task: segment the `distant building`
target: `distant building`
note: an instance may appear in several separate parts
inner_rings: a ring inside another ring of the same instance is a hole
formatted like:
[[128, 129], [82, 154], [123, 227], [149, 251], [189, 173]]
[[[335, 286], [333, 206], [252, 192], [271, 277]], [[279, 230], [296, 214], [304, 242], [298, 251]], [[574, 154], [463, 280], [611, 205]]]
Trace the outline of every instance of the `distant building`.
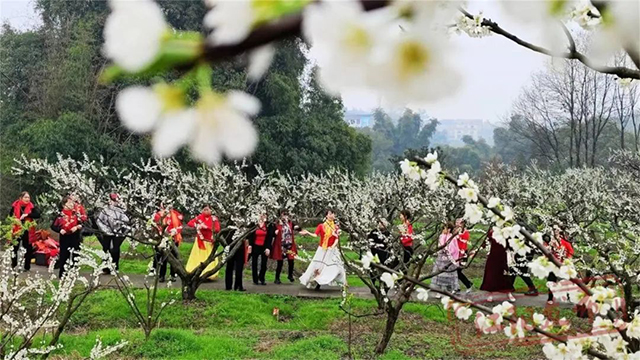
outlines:
[[350, 126], [358, 128], [368, 127], [372, 127], [374, 122], [373, 119], [373, 113], [364, 111], [354, 110], [345, 111], [344, 119]]
[[460, 146], [464, 145], [462, 138], [466, 135], [470, 136], [475, 140], [484, 139], [489, 145], [493, 145], [493, 130], [496, 127], [486, 120], [478, 119], [444, 119], [442, 120], [438, 120], [439, 122], [432, 140], [432, 145], [443, 145]]

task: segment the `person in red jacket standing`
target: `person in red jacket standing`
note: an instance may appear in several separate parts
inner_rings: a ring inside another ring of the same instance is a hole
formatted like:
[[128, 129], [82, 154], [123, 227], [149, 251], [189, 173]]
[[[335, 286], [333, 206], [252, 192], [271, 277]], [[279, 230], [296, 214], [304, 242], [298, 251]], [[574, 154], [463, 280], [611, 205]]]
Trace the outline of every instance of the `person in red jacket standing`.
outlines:
[[404, 262], [405, 267], [409, 262], [414, 251], [413, 246], [413, 227], [411, 222], [412, 218], [411, 213], [405, 209], [400, 212], [401, 225], [399, 226], [400, 230], [401, 238], [401, 242], [404, 249], [403, 264]]
[[[252, 262], [252, 273], [253, 283], [256, 285], [266, 285], [265, 276], [267, 265], [267, 258], [271, 252], [271, 247], [276, 231], [276, 227], [273, 223], [269, 223], [267, 213], [261, 214], [255, 231], [248, 236], [249, 243]], [[258, 261], [260, 261], [260, 267], [258, 271]]]
[[30, 194], [27, 192], [22, 192], [17, 200], [12, 203], [11, 211], [9, 215], [15, 218], [17, 222], [13, 227], [12, 232], [12, 238], [15, 242], [13, 248], [12, 267], [18, 266], [18, 253], [21, 246], [25, 249], [24, 262], [23, 266], [25, 271], [30, 271], [31, 260], [34, 256], [34, 252], [33, 243], [37, 240], [35, 234], [35, 226], [30, 226], [26, 231], [23, 226], [31, 222], [35, 219], [40, 217], [39, 212], [30, 199]]
[[[207, 260], [214, 248], [214, 233], [218, 233], [221, 230], [219, 221], [217, 217], [213, 215], [210, 205], [204, 204], [202, 207], [202, 212], [197, 216], [188, 222], [188, 226], [195, 228], [197, 233], [196, 240], [193, 246], [185, 269], [190, 272]], [[217, 258], [203, 270], [203, 274], [215, 268], [218, 262]], [[217, 272], [208, 277], [208, 280], [215, 280], [218, 276]]]
[[[175, 258], [179, 257], [178, 248], [182, 241], [182, 225], [183, 215], [171, 207], [165, 208], [161, 202], [159, 208], [153, 219], [160, 234], [161, 235], [168, 235], [174, 243], [175, 247], [168, 244], [168, 248]], [[168, 259], [156, 246], [154, 260], [153, 269], [159, 271], [159, 282], [165, 282]], [[170, 281], [176, 281], [176, 272], [171, 264], [170, 271]]]
[[[455, 224], [456, 228], [454, 231], [457, 235], [458, 247], [460, 251], [459, 256], [458, 263], [466, 261], [467, 255], [468, 244], [470, 237], [470, 233], [466, 228], [466, 224], [464, 219], [461, 218], [457, 219]], [[473, 288], [473, 284], [466, 276], [462, 271], [462, 268], [458, 267], [457, 270], [458, 279], [465, 285], [467, 289], [466, 293], [469, 293]]]
[[58, 260], [59, 268], [59, 278], [62, 279], [66, 269], [74, 266], [75, 260], [72, 253], [77, 253], [80, 249], [80, 230], [82, 226], [75, 208], [76, 203], [70, 196], [66, 196], [62, 201], [63, 209], [59, 216], [54, 221], [52, 229], [60, 233], [60, 255]]
[[288, 210], [284, 208], [280, 210], [280, 218], [276, 226], [276, 234], [270, 254], [270, 258], [276, 260], [277, 264], [275, 276], [275, 284], [281, 284], [280, 275], [283, 267], [284, 259], [286, 258], [288, 262], [288, 278], [290, 282], [294, 282], [294, 260], [297, 255], [297, 246], [295, 240], [295, 232], [299, 232], [303, 230], [290, 219]]

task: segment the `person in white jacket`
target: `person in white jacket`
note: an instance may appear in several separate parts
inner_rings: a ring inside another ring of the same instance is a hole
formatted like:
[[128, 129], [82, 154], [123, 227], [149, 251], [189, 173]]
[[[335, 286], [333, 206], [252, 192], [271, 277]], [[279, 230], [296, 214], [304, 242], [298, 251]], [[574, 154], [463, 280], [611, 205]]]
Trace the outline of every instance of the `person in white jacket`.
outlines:
[[[117, 271], [119, 268], [120, 252], [120, 248], [126, 236], [130, 229], [130, 221], [122, 205], [118, 194], [114, 193], [109, 195], [109, 204], [100, 211], [96, 220], [98, 228], [102, 233], [100, 241], [104, 252], [110, 254]], [[110, 273], [110, 269], [103, 269], [105, 275]]]

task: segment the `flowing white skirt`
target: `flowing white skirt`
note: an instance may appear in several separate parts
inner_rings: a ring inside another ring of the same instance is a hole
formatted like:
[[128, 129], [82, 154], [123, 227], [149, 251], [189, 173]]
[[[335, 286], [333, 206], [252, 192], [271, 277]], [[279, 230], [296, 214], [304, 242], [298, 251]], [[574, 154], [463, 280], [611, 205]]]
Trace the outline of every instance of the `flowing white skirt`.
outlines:
[[334, 286], [346, 284], [346, 272], [339, 251], [336, 247], [325, 249], [319, 246], [309, 266], [305, 272], [300, 278], [301, 284], [309, 288], [313, 287], [316, 285], [329, 285]]

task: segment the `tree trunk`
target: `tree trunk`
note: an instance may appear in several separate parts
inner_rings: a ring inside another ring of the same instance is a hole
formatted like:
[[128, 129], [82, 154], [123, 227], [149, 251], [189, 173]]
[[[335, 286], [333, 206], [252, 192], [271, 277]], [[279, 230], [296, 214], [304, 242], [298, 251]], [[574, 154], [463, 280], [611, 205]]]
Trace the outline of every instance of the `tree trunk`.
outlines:
[[182, 298], [184, 301], [188, 301], [195, 300], [196, 298], [195, 294], [199, 285], [199, 283], [191, 277], [186, 277], [188, 278], [183, 278], [181, 279], [182, 285], [181, 287], [182, 291]]
[[399, 309], [391, 308], [387, 315], [387, 319], [385, 329], [383, 336], [375, 349], [375, 353], [379, 355], [384, 353], [388, 345], [394, 331], [395, 325], [399, 316]]

